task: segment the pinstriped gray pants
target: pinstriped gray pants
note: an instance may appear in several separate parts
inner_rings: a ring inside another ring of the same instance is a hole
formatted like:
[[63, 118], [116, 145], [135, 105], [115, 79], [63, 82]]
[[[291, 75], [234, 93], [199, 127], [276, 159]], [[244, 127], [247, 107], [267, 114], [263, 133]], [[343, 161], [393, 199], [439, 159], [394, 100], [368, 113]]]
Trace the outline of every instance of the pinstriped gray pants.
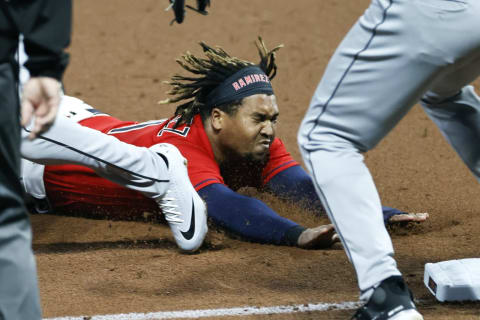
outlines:
[[400, 274], [393, 256], [394, 252], [390, 238], [384, 226], [379, 196], [369, 171], [364, 163], [362, 153], [373, 148], [400, 120], [414, 104], [420, 101], [424, 109], [475, 176], [480, 179], [480, 99], [469, 84], [480, 74], [480, 2], [476, 0], [372, 0], [371, 5], [348, 33], [332, 57], [322, 79], [317, 88], [298, 134], [300, 149], [306, 165], [312, 174], [316, 189], [330, 218], [340, 235], [348, 256], [355, 268], [360, 289], [365, 291], [390, 276]]

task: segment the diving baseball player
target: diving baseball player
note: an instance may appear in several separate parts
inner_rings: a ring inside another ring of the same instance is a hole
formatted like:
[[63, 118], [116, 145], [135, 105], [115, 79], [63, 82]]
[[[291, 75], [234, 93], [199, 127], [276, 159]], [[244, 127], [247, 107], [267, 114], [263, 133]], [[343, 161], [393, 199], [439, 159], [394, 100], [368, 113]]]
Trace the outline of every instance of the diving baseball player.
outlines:
[[[161, 211], [171, 230], [178, 247], [185, 251], [194, 251], [200, 247], [208, 230], [206, 220], [206, 209], [204, 203], [191, 185], [186, 168], [186, 160], [175, 146], [163, 143], [146, 148], [130, 145], [86, 127], [81, 126], [76, 123], [85, 115], [83, 108], [77, 108], [78, 104], [72, 103], [72, 109], [65, 110], [65, 99], [63, 96], [60, 107], [62, 110], [48, 133], [43, 135], [34, 141], [27, 139], [31, 134], [31, 126], [22, 129], [22, 175], [28, 174], [28, 178], [21, 179], [24, 187], [28, 186], [27, 199], [29, 195], [38, 200], [40, 189], [44, 191], [44, 184], [31, 183], [39, 172], [37, 168], [42, 168], [39, 176], [41, 179], [44, 165], [73, 163], [87, 167], [93, 172], [122, 186], [133, 192], [137, 192], [155, 203]], [[27, 59], [22, 39], [20, 40], [17, 53], [20, 67], [19, 80], [20, 87], [29, 79], [30, 75], [27, 69], [22, 66]], [[103, 145], [98, 145], [96, 141], [102, 141]]]
[[[279, 112], [270, 82], [274, 74], [274, 51], [268, 51], [261, 41], [261, 64], [255, 64], [228, 56], [221, 48], [215, 49], [203, 44], [206, 57], [201, 65], [194, 64], [185, 68], [197, 68], [205, 75], [197, 81], [198, 89], [194, 101], [182, 104], [171, 118], [140, 123], [120, 120], [99, 111], [76, 98], [64, 96], [60, 111], [62, 117], [102, 132], [90, 141], [82, 135], [83, 143], [91, 149], [98, 150], [108, 149], [110, 141], [116, 138], [131, 145], [150, 148], [161, 143], [168, 143], [176, 146], [188, 161], [188, 173], [193, 185], [207, 204], [208, 212], [214, 223], [249, 240], [265, 243], [298, 246], [304, 248], [320, 248], [329, 246], [335, 241], [334, 230], [331, 225], [314, 228], [305, 228], [279, 215], [259, 200], [241, 195], [234, 191], [242, 187], [249, 186], [267, 190], [282, 198], [301, 203], [317, 212], [321, 211], [321, 206], [310, 178], [286, 150], [281, 140], [275, 137], [275, 128]], [[28, 194], [39, 200], [47, 197], [55, 212], [79, 215], [89, 212], [93, 215], [121, 219], [141, 216], [143, 212], [158, 212], [157, 202], [145, 200], [144, 196], [101, 178], [90, 169], [75, 165], [49, 166], [44, 167], [24, 162], [23, 182]], [[401, 211], [385, 207], [386, 221], [391, 217], [422, 222], [427, 216], [402, 215]], [[177, 99], [190, 94], [183, 89], [188, 87], [179, 76], [174, 76], [175, 86], [172, 93], [183, 92]], [[124, 158], [113, 151], [108, 157], [114, 163]], [[185, 61], [198, 61], [202, 58], [185, 57]], [[219, 78], [216, 70], [223, 70], [224, 76]], [[215, 81], [214, 85], [203, 85]]]
[[347, 255], [355, 267], [362, 298], [367, 303], [355, 313], [354, 319], [376, 319], [415, 320], [423, 318], [416, 309], [411, 295], [396, 265], [391, 240], [383, 224], [380, 200], [370, 173], [363, 161], [362, 153], [373, 148], [402, 118], [416, 102], [420, 102], [426, 112], [475, 176], [480, 179], [480, 99], [470, 84], [480, 73], [480, 2], [472, 0], [453, 1], [437, 0], [374, 0], [343, 40], [332, 57], [312, 99], [310, 106], [299, 131], [298, 140], [306, 165], [312, 174], [316, 190], [344, 245]]
[[[87, 167], [93, 172], [122, 186], [139, 193], [158, 205], [169, 225], [175, 240], [180, 249], [187, 251], [195, 251], [203, 242], [207, 231], [206, 208], [204, 203], [194, 189], [188, 177], [186, 160], [175, 146], [167, 143], [161, 143], [146, 147], [136, 146], [121, 141], [113, 137], [81, 125], [65, 116], [58, 116], [54, 124], [48, 131], [34, 140], [29, 140], [30, 128], [23, 128], [21, 151], [23, 157], [35, 162], [30, 163], [32, 168], [40, 167], [40, 163], [48, 166], [55, 164], [74, 163]], [[35, 196], [39, 189], [35, 186], [32, 190], [28, 179], [23, 179], [23, 185]], [[30, 171], [22, 164], [22, 175]], [[104, 190], [96, 189], [101, 194]], [[95, 143], [102, 140], [101, 144]], [[95, 189], [95, 184], [90, 186]]]

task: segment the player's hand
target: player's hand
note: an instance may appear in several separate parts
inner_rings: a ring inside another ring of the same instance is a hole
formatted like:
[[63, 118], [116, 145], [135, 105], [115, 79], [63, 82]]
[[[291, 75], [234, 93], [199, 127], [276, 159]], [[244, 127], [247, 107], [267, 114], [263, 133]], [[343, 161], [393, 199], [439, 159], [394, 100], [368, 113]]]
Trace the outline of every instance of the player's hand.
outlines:
[[415, 222], [420, 223], [425, 221], [429, 218], [429, 214], [425, 212], [426, 213], [413, 213], [401, 214], [393, 215], [388, 221], [389, 224], [403, 224], [411, 222]]
[[53, 78], [45, 77], [33, 77], [27, 81], [23, 89], [21, 105], [21, 123], [23, 127], [29, 124], [33, 116], [35, 117], [33, 126], [30, 129], [29, 139], [33, 139], [41, 133], [46, 131], [53, 123], [56, 117], [60, 101], [61, 85], [59, 81]]
[[336, 233], [333, 224], [324, 225], [314, 228], [309, 228], [302, 232], [297, 242], [297, 246], [301, 248], [308, 249], [316, 249], [329, 248], [335, 243], [341, 241]]

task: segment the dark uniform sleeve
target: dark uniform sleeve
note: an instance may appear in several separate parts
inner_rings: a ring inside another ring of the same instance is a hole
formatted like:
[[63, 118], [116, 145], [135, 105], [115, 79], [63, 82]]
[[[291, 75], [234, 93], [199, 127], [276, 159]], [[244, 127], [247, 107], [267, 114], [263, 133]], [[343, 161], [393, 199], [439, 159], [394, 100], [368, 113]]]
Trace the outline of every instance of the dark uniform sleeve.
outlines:
[[[279, 197], [290, 201], [310, 210], [323, 214], [325, 211], [321, 202], [317, 194], [313, 183], [310, 177], [301, 166], [293, 166], [277, 174], [268, 182], [267, 187], [272, 193]], [[384, 221], [385, 225], [389, 225], [389, 219], [395, 215], [406, 214], [408, 213], [391, 207], [382, 206]]]
[[215, 183], [207, 186], [199, 190], [199, 194], [207, 204], [209, 218], [218, 226], [220, 226], [237, 235], [247, 240], [256, 242], [283, 245], [295, 246], [300, 235], [305, 229], [294, 222], [279, 215], [260, 200], [242, 195], [235, 192], [223, 184]]
[[14, 10], [13, 15], [19, 26], [19, 30], [24, 36], [25, 51], [29, 57], [25, 65], [32, 76], [45, 76], [54, 78], [60, 81], [67, 66], [69, 61], [69, 55], [64, 50], [70, 43], [72, 12], [72, 4], [71, 0], [44, 0], [42, 1], [18, 1], [17, 6], [26, 6], [20, 10]]

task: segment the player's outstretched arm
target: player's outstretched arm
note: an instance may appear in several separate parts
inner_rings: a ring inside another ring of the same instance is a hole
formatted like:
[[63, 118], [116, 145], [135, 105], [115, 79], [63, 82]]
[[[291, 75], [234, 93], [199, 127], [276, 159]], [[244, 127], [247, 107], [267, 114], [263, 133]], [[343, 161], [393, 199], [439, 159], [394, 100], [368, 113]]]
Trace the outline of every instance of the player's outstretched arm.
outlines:
[[[317, 194], [310, 176], [307, 173], [301, 166], [293, 166], [275, 175], [267, 184], [267, 188], [274, 194], [279, 197], [298, 204], [307, 209], [324, 214], [325, 211]], [[382, 206], [384, 221], [385, 224], [416, 222], [422, 222], [429, 218], [427, 213], [408, 213], [394, 208]]]
[[238, 235], [248, 240], [263, 243], [296, 246], [304, 248], [322, 248], [329, 247], [336, 241], [335, 232], [332, 225], [322, 226], [315, 228], [305, 228], [290, 220], [280, 216], [263, 202], [257, 199], [238, 194], [222, 184], [211, 184], [197, 191], [207, 204], [208, 212], [209, 217], [218, 225], [237, 235]]
[[276, 174], [266, 185], [268, 190], [278, 197], [296, 203], [302, 207], [316, 212], [323, 213], [325, 212], [322, 204], [316, 192], [312, 181], [310, 177], [302, 167], [297, 165], [286, 169]]

